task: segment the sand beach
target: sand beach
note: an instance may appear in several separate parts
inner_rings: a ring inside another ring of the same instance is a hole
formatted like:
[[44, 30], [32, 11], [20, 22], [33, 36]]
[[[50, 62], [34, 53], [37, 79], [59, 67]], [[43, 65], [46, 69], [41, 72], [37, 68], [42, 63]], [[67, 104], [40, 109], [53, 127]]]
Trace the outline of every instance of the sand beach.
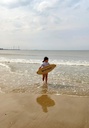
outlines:
[[37, 94], [21, 93], [12, 93], [8, 94], [0, 94], [0, 128], [89, 128], [89, 97], [68, 96], [64, 95], [57, 95]]

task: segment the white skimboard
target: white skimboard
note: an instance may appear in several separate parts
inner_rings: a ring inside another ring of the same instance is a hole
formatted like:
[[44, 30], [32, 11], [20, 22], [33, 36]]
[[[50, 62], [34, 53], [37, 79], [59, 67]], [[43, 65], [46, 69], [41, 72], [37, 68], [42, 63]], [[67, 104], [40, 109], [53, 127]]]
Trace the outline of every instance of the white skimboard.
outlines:
[[55, 64], [51, 64], [49, 65], [39, 69], [37, 72], [37, 74], [42, 75], [42, 74], [46, 74], [53, 70], [56, 66]]

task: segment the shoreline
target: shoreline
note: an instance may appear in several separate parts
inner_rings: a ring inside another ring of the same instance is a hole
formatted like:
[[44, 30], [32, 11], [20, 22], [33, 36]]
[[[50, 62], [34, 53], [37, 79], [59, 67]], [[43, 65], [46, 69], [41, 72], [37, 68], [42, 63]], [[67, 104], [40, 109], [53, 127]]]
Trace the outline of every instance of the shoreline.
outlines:
[[0, 94], [0, 128], [41, 128], [89, 128], [89, 97], [79, 97], [63, 95], [39, 94], [20, 93], [11, 93], [7, 94]]

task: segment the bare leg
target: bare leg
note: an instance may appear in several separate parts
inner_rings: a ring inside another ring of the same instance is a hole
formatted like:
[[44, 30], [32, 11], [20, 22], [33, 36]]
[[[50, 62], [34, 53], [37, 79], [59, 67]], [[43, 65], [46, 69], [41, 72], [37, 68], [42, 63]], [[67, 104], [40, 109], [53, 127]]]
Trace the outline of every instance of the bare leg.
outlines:
[[48, 77], [48, 72], [47, 74], [43, 74], [42, 80], [44, 81], [44, 79], [47, 85]]
[[45, 74], [44, 73], [42, 79], [44, 82], [45, 76]]
[[48, 78], [48, 74], [46, 74], [45, 77], [46, 84], [47, 84]]

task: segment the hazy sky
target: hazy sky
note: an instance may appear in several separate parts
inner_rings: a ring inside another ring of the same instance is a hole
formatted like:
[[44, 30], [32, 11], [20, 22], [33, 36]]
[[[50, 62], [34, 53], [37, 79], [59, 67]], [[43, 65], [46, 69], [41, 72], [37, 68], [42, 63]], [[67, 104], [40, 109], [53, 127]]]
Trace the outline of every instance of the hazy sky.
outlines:
[[56, 50], [82, 49], [86, 50], [89, 49], [89, 0], [0, 0], [0, 47], [9, 48], [15, 47], [13, 48], [15, 48], [19, 46], [21, 49], [58, 49]]

